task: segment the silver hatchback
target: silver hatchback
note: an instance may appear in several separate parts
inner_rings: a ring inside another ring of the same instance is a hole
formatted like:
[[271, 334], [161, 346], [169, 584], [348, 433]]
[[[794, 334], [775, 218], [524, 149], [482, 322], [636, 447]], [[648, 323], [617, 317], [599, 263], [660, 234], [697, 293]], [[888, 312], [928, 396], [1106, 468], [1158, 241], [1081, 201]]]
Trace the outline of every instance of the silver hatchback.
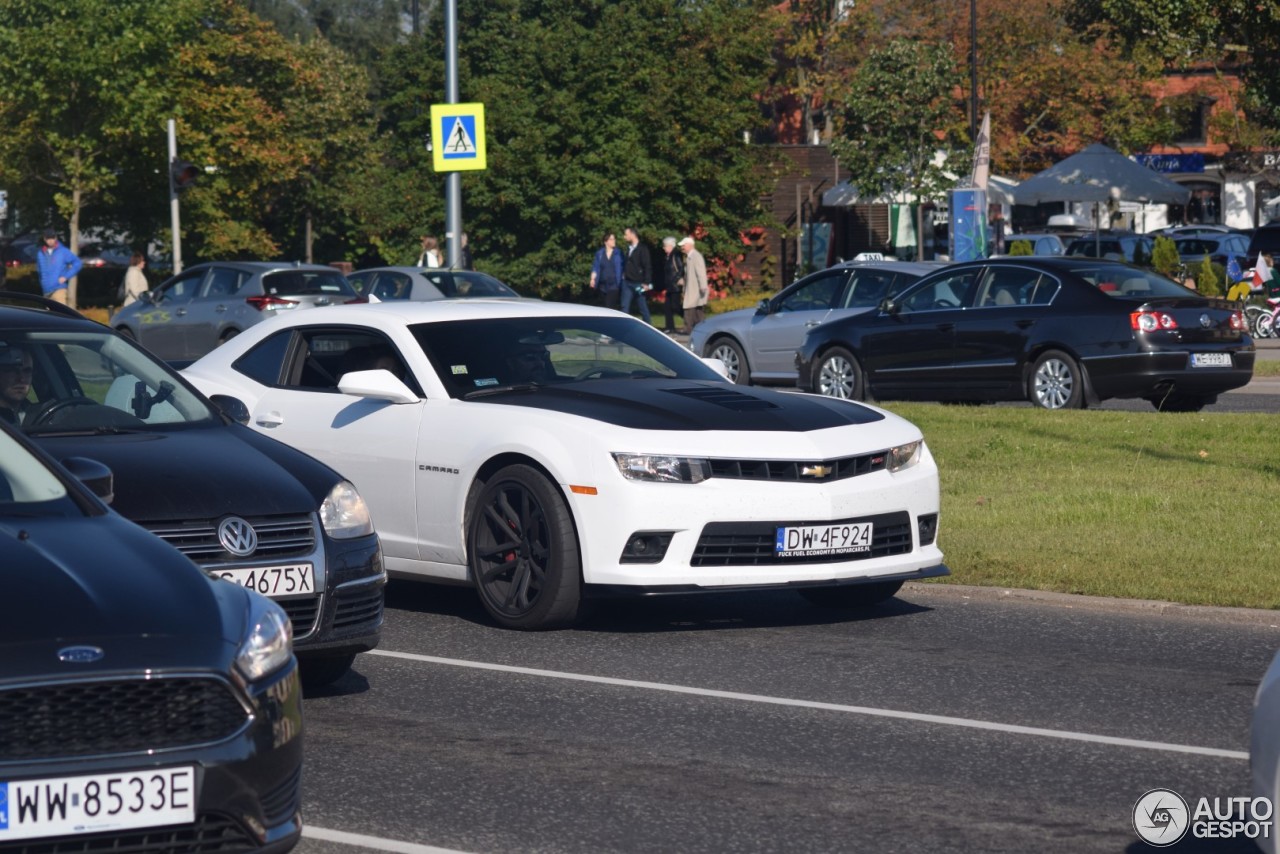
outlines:
[[283, 311], [365, 301], [338, 270], [327, 266], [277, 262], [211, 262], [194, 265], [175, 275], [111, 317], [110, 326], [139, 343], [166, 361], [188, 361], [197, 359], [245, 329]]

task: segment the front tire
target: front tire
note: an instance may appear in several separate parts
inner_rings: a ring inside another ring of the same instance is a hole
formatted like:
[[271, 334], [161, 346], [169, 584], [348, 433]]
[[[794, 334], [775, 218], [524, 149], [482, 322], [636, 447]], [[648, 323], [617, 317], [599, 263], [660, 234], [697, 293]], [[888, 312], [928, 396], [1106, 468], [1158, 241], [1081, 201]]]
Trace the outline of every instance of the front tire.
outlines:
[[750, 372], [744, 352], [739, 344], [731, 338], [720, 338], [713, 342], [708, 351], [708, 357], [720, 359], [726, 366], [730, 380], [737, 384], [751, 385]]
[[558, 488], [537, 470], [528, 465], [518, 464], [503, 468], [473, 487], [474, 500], [470, 505], [467, 542], [469, 568], [483, 606], [494, 620], [506, 628], [536, 630], [568, 625], [577, 618], [581, 599], [581, 559], [571, 514]]
[[856, 358], [847, 349], [835, 347], [822, 354], [817, 363], [814, 373], [814, 390], [819, 394], [836, 398], [861, 401], [865, 399], [864, 375]]
[[899, 580], [837, 587], [805, 589], [797, 591], [810, 603], [820, 607], [835, 608], [864, 608], [879, 604], [895, 596], [901, 588], [904, 582]]
[[1050, 350], [1041, 355], [1035, 362], [1028, 384], [1028, 399], [1035, 405], [1048, 410], [1084, 408], [1083, 385], [1083, 375], [1077, 363], [1065, 352]]

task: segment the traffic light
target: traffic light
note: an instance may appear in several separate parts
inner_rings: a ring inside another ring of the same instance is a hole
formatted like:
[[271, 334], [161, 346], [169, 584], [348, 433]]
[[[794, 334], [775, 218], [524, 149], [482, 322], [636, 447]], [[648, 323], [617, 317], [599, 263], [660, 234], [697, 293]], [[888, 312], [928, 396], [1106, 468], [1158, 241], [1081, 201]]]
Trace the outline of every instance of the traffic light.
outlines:
[[196, 165], [182, 160], [174, 159], [170, 165], [171, 186], [176, 193], [193, 185], [202, 171]]

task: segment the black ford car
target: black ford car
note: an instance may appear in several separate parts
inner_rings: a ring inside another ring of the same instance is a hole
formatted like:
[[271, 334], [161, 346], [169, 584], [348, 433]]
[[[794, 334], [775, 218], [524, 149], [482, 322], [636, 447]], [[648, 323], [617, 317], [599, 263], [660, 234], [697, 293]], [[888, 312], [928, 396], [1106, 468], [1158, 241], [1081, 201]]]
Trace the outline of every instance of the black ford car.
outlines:
[[210, 578], [170, 547], [108, 509], [85, 485], [103, 494], [110, 490], [110, 470], [85, 459], [67, 461], [85, 481], [72, 478], [9, 426], [0, 426], [0, 651], [0, 852], [287, 852], [301, 833], [302, 697], [287, 616], [268, 599], [229, 582]]
[[852, 399], [903, 399], [972, 402], [1026, 400], [1045, 409], [1082, 408], [1109, 398], [1142, 398], [1163, 411], [1196, 411], [1216, 401], [1218, 394], [1246, 385], [1251, 380], [1256, 352], [1239, 309], [1227, 300], [1204, 297], [1154, 272], [1114, 261], [1086, 258], [1004, 257], [953, 265], [924, 278], [871, 312], [822, 324], [809, 332], [796, 356], [799, 387], [821, 394]]
[[290, 618], [304, 680], [317, 685], [336, 680], [348, 670], [357, 653], [375, 648], [381, 633], [385, 580], [379, 543], [363, 501], [352, 486], [330, 468], [304, 454], [240, 425], [188, 385], [175, 371], [130, 340], [64, 306], [40, 298], [6, 293], [0, 296], [0, 419], [15, 424], [57, 459], [86, 456], [111, 468], [115, 479], [114, 509], [173, 545], [208, 572], [247, 586], [277, 601]]

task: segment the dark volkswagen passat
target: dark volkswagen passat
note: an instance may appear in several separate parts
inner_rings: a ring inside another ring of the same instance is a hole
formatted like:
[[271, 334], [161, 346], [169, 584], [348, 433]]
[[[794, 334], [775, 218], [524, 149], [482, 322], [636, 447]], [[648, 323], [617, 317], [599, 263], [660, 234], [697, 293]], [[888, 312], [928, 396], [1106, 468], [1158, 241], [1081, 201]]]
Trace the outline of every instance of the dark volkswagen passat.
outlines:
[[[272, 601], [236, 585], [208, 577], [175, 550], [113, 512], [8, 426], [0, 426], [0, 677], [0, 851], [67, 852], [288, 851], [299, 840], [302, 748], [301, 694], [287, 616]], [[67, 461], [99, 492], [110, 490], [110, 470], [89, 460]]]
[[114, 509], [172, 544], [208, 572], [227, 578], [277, 600], [291, 618], [297, 651], [307, 682], [318, 685], [345, 674], [357, 653], [377, 646], [382, 622], [385, 580], [379, 543], [364, 502], [351, 484], [324, 464], [235, 422], [162, 362], [125, 337], [58, 304], [35, 297], [7, 294], [0, 298], [0, 418], [12, 421], [58, 459], [86, 456], [107, 465], [115, 474]]
[[1216, 401], [1218, 394], [1249, 383], [1256, 353], [1240, 312], [1225, 300], [1205, 298], [1158, 274], [1118, 262], [1085, 258], [1000, 258], [954, 265], [923, 279], [875, 311], [821, 325], [810, 332], [796, 356], [800, 387], [820, 394], [851, 399], [903, 399], [976, 402], [1025, 399], [1046, 409], [1081, 408], [1108, 398], [1143, 398], [1165, 411], [1196, 411]]

